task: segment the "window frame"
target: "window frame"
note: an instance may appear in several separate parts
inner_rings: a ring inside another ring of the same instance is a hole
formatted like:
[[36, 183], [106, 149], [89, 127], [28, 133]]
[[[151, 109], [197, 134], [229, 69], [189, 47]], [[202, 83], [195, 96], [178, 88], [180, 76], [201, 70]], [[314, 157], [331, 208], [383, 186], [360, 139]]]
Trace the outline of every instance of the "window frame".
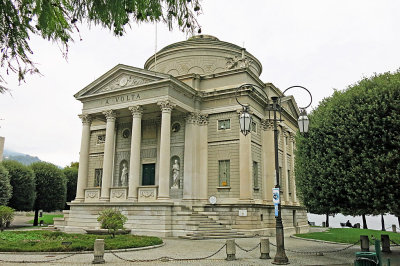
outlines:
[[[231, 128], [231, 119], [229, 118], [227, 119], [218, 119], [217, 122], [217, 130], [220, 131], [230, 130]], [[221, 128], [220, 123], [224, 121], [229, 121], [229, 127], [227, 128]]]
[[[218, 187], [223, 188], [229, 188], [230, 186], [230, 160], [218, 160]], [[221, 171], [222, 171], [225, 170], [224, 175], [225, 173], [225, 177], [224, 179], [221, 175]], [[227, 183], [224, 186], [223, 182]], [[224, 167], [225, 167], [225, 169], [221, 168]]]

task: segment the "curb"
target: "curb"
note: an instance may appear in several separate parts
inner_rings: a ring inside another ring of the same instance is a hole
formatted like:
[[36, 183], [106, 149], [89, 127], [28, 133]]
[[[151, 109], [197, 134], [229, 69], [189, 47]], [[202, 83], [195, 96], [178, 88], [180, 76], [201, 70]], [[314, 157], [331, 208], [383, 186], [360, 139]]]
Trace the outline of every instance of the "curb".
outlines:
[[333, 244], [346, 245], [351, 245], [351, 243], [344, 243], [336, 242], [321, 240], [305, 238], [294, 236], [290, 236], [290, 238], [292, 238], [302, 240], [314, 242], [317, 242], [329, 244]]
[[[74, 251], [64, 252], [15, 252], [0, 252], [0, 254], [12, 254], [31, 255], [53, 255], [72, 254], [93, 254], [93, 250], [89, 251], [78, 251], [72, 252]], [[161, 247], [165, 245], [164, 241], [162, 244], [150, 246], [134, 248], [122, 249], [111, 250], [107, 250], [103, 251], [106, 253], [112, 253], [110, 252], [116, 253], [145, 250], [148, 249], [158, 248]]]

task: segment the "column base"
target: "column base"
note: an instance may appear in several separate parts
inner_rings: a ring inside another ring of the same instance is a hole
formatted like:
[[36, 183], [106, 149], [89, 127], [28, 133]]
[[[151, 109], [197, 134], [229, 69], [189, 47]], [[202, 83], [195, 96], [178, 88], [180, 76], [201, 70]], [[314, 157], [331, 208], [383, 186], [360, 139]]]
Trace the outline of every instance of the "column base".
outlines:
[[138, 202], [138, 198], [136, 197], [129, 197], [128, 196], [127, 201], [132, 202]]
[[70, 202], [73, 203], [81, 203], [85, 201], [85, 199], [83, 198], [75, 198], [75, 199]]
[[172, 202], [171, 198], [169, 197], [157, 197], [157, 201], [168, 202]]
[[99, 200], [101, 202], [109, 202], [110, 200], [110, 198], [108, 197], [100, 197]]

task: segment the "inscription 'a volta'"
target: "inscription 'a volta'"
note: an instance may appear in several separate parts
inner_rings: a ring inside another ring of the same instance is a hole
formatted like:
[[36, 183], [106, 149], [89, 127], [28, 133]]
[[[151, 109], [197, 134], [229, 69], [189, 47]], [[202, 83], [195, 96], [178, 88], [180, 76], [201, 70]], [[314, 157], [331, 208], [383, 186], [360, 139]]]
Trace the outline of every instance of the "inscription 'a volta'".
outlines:
[[137, 94], [132, 93], [134, 94], [130, 94], [118, 96], [112, 97], [105, 99], [105, 105], [109, 105], [114, 104], [128, 102], [135, 101], [141, 99], [140, 96], [140, 94], [136, 93]]

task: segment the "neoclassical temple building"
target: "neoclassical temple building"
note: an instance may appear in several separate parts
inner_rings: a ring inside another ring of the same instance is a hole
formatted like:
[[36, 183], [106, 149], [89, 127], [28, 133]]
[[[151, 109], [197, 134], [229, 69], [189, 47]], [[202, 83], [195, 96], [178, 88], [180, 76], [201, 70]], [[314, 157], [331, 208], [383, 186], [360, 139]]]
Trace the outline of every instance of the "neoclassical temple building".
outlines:
[[[272, 84], [260, 80], [262, 65], [255, 57], [243, 48], [207, 35], [197, 35], [185, 41], [172, 44], [162, 49], [148, 59], [142, 68], [123, 65], [116, 66], [77, 93], [74, 98], [82, 102], [82, 134], [76, 199], [70, 203], [70, 211], [64, 211], [65, 217], [57, 221], [56, 226], [70, 232], [100, 228], [96, 218], [103, 208], [117, 208], [129, 218], [125, 226], [136, 234], [166, 236], [178, 236], [190, 238], [229, 237], [248, 235], [273, 235], [275, 231], [274, 207], [272, 201], [272, 189], [275, 184], [274, 147], [273, 128], [266, 106], [272, 103], [271, 96], [283, 96], [281, 91]], [[282, 120], [279, 124], [279, 156], [282, 190], [282, 217], [286, 235], [308, 230], [306, 211], [299, 203], [296, 193], [294, 163], [295, 137], [299, 110], [292, 96], [284, 96], [282, 100]], [[249, 104], [253, 117], [250, 134], [244, 136], [239, 129], [239, 113], [242, 107], [236, 102], [235, 93], [241, 103]], [[246, 83], [257, 85], [244, 87], [237, 91], [238, 86]]]

